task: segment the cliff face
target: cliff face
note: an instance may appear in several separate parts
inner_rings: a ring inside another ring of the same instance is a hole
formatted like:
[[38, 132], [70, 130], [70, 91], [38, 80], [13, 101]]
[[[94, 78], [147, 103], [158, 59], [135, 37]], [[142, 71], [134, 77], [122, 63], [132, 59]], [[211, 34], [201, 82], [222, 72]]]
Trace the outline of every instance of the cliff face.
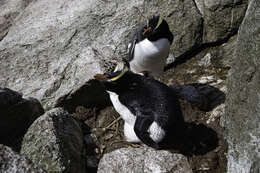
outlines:
[[260, 164], [260, 157], [259, 153], [260, 145], [259, 146], [260, 138], [259, 132], [260, 130], [260, 70], [260, 60], [259, 56], [260, 52], [260, 2], [256, 0], [250, 0], [247, 12], [239, 30], [238, 35], [237, 43], [231, 70], [228, 79], [227, 86], [228, 88], [226, 106], [226, 113], [223, 119], [227, 140], [229, 144], [228, 159], [228, 172], [243, 172], [248, 173], [250, 172], [255, 173], [260, 171], [259, 162]]
[[144, 24], [146, 20], [142, 15], [148, 16], [148, 14], [161, 14], [166, 18], [175, 37], [171, 49], [171, 53], [168, 60], [169, 63], [173, 62], [175, 58], [182, 58], [187, 56], [198, 48], [206, 44], [215, 43], [228, 38], [235, 34], [243, 18], [246, 9], [247, 1], [243, 0], [238, 0], [234, 2], [229, 0], [221, 1], [193, 1], [187, 0], [165, 1], [156, 0], [150, 1], [143, 0], [133, 1], [126, 0], [120, 1], [105, 1], [93, 0], [89, 1], [79, 0], [72, 1], [60, 0], [56, 0], [51, 3], [46, 0], [35, 1], [21, 0], [13, 0], [11, 1], [1, 1], [0, 14], [0, 86], [10, 88], [24, 93], [25, 96], [29, 95], [40, 99], [44, 107], [49, 109], [53, 107], [57, 99], [91, 79], [94, 74], [107, 71], [125, 56], [128, 43], [135, 30], [140, 24]]
[[[169, 85], [180, 85], [192, 83], [201, 83], [214, 86], [228, 95], [225, 103], [208, 112], [198, 113], [191, 107], [185, 106], [184, 113], [188, 115], [185, 120], [203, 123], [217, 131], [218, 137], [222, 138], [222, 132], [219, 127], [220, 117], [224, 130], [224, 135], [229, 148], [227, 157], [228, 161], [227, 172], [259, 172], [260, 116], [260, 75], [259, 71], [260, 37], [260, 0], [199, 0], [176, 0], [172, 1], [160, 0], [114, 0], [75, 0], [71, 1], [63, 0], [34, 0], [0, 0], [0, 87], [7, 87], [22, 93], [26, 96], [35, 97], [40, 101], [46, 111], [58, 106], [63, 106], [69, 111], [66, 115], [76, 111], [76, 106], [103, 105], [107, 98], [100, 85], [92, 80], [94, 74], [111, 71], [119, 61], [126, 56], [128, 43], [137, 27], [146, 22], [145, 16], [152, 14], [161, 14], [168, 22], [174, 38], [167, 64], [166, 71], [159, 80]], [[196, 162], [196, 157], [190, 160], [195, 163], [190, 168], [198, 171], [202, 170], [212, 172], [216, 166], [222, 164], [220, 157], [224, 157], [224, 139], [219, 142], [221, 152], [215, 151], [203, 156], [199, 160], [217, 160], [214, 165], [208, 166], [214, 162], [207, 162], [206, 166]], [[104, 124], [104, 117], [112, 119], [110, 115], [116, 115], [115, 111], [111, 110], [102, 117], [96, 116], [103, 125], [98, 127], [105, 127], [109, 124]], [[214, 102], [226, 100], [209, 93], [211, 97], [207, 99]], [[29, 152], [33, 144], [25, 143], [25, 150], [33, 159], [35, 156]], [[37, 120], [30, 131], [38, 142], [38, 135], [34, 133], [34, 127], [40, 127]], [[83, 132], [77, 129], [80, 133], [79, 142], [83, 144], [81, 150], [85, 152], [82, 138]], [[67, 123], [75, 122], [70, 116]], [[14, 118], [14, 124], [20, 124]], [[85, 161], [86, 157], [82, 159], [79, 151], [80, 159]], [[148, 152], [140, 149], [140, 153]], [[229, 71], [228, 79], [226, 84], [226, 78]], [[79, 150], [73, 146], [73, 150]], [[170, 153], [168, 157], [174, 157]], [[107, 165], [103, 161], [102, 166]], [[95, 161], [94, 167], [98, 166]]]

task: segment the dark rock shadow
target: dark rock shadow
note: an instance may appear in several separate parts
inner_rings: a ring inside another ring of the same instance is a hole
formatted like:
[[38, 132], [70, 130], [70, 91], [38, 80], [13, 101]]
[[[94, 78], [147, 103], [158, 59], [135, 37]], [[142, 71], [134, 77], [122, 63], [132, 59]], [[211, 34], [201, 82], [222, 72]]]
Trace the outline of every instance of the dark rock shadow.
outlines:
[[83, 124], [82, 127], [84, 135], [84, 143], [86, 147], [86, 158], [87, 162], [86, 165], [86, 169], [88, 173], [96, 173], [98, 168], [98, 163], [100, 158], [99, 157], [95, 151], [96, 148], [98, 148], [98, 144], [97, 146], [96, 141], [94, 138], [91, 134], [91, 129], [88, 125], [81, 123]]
[[13, 90], [6, 88], [0, 88], [0, 144], [3, 144], [12, 148], [14, 151], [19, 152], [21, 148], [23, 137], [32, 123], [40, 116], [44, 114], [44, 110], [40, 102], [36, 99], [31, 97], [27, 98], [23, 98], [22, 94]]
[[105, 91], [104, 87], [103, 86], [99, 81], [95, 80], [90, 80], [78, 88], [72, 90], [72, 91], [58, 99], [55, 104], [55, 107], [62, 107], [70, 113], [76, 112], [75, 111], [76, 107], [79, 106], [84, 106], [90, 108], [96, 107], [98, 104], [98, 107], [104, 107], [109, 105], [110, 104], [110, 100], [108, 95]]
[[170, 135], [162, 141], [161, 145], [163, 150], [164, 149], [173, 150], [179, 152], [184, 155], [187, 156], [198, 155], [202, 155], [210, 151], [215, 149], [218, 145], [218, 141], [219, 141], [217, 134], [213, 129], [208, 127], [203, 124], [188, 123], [184, 123], [184, 128], [180, 129], [175, 133]]
[[203, 111], [210, 111], [212, 110], [219, 105], [225, 102], [226, 97], [224, 92], [220, 91], [218, 88], [211, 86], [207, 84], [195, 83], [190, 83], [192, 84], [178, 85], [172, 85], [168, 87], [172, 88], [175, 91], [176, 95], [181, 99], [186, 100], [191, 103], [191, 105]]

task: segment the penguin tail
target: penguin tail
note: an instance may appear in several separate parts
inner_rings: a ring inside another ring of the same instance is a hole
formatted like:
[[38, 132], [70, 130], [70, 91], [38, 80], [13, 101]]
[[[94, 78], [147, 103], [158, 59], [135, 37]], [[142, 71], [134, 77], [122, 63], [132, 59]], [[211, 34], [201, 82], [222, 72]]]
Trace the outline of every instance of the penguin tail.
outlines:
[[180, 85], [171, 85], [170, 87], [180, 99], [185, 100], [191, 103], [192, 105], [193, 106], [198, 108], [203, 111], [210, 111], [219, 105], [225, 102], [225, 94], [217, 88], [214, 87], [207, 84], [195, 83], [190, 83], [192, 84]]

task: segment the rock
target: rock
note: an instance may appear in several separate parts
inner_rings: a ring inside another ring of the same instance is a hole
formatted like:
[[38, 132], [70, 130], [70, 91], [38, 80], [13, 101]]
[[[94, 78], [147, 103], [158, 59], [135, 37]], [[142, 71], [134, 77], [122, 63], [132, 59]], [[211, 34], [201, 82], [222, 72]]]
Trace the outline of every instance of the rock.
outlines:
[[219, 105], [225, 102], [225, 94], [217, 88], [206, 84], [200, 83], [190, 83], [192, 84], [180, 85], [172, 85], [170, 86], [175, 92], [180, 99], [185, 100], [189, 102], [194, 106], [204, 111], [210, 111], [212, 110]]
[[[161, 14], [167, 20], [174, 35], [174, 39], [171, 49], [169, 58], [166, 62], [171, 63], [176, 59], [185, 57], [194, 51], [204, 43], [210, 43], [225, 39], [230, 35], [235, 33], [244, 15], [246, 4], [246, 0], [239, 0], [234, 2], [229, 0], [222, 1], [204, 0], [199, 0], [193, 1], [187, 0], [165, 1], [154, 0], [150, 1], [141, 0], [139, 1], [130, 1], [128, 0], [111, 2], [103, 1], [96, 1], [92, 0], [88, 2], [80, 0], [72, 1], [56, 0], [51, 4], [46, 0], [37, 1], [15, 0], [2, 2], [4, 9], [0, 14], [3, 19], [1, 23], [5, 27], [1, 33], [5, 33], [0, 42], [0, 85], [6, 87], [12, 88], [27, 95], [31, 95], [41, 101], [45, 109], [52, 109], [59, 99], [64, 98], [91, 79], [93, 79], [93, 75], [110, 71], [114, 68], [116, 63], [126, 57], [128, 43], [132, 36], [138, 26], [144, 24], [146, 19], [141, 16], [151, 14]], [[12, 19], [4, 19], [10, 14]], [[88, 94], [84, 98], [91, 98]]]
[[[170, 56], [170, 58], [179, 56], [189, 50], [200, 44], [202, 36], [201, 31], [202, 18], [196, 9], [193, 2], [188, 0], [166, 1], [160, 1], [156, 0], [148, 1], [143, 0], [137, 1], [130, 1], [128, 0], [111, 2], [103, 1], [87, 1], [77, 0], [73, 1], [55, 0], [50, 4], [48, 0], [34, 1], [24, 1], [21, 2], [29, 2], [19, 15], [13, 20], [13, 24], [8, 27], [8, 32], [0, 43], [0, 85], [6, 87], [12, 88], [27, 95], [29, 94], [34, 97], [38, 98], [42, 103], [45, 109], [51, 109], [56, 103], [58, 99], [72, 92], [73, 89], [83, 85], [92, 78], [97, 73], [103, 73], [111, 70], [122, 58], [126, 57], [126, 48], [135, 30], [139, 25], [144, 24], [146, 19], [142, 18], [140, 11], [146, 16], [150, 13], [159, 13], [163, 15], [168, 22], [175, 37], [171, 52], [175, 56]], [[9, 3], [5, 3], [8, 9]]]
[[260, 147], [259, 143], [260, 141], [260, 137], [259, 133], [260, 129], [260, 106], [259, 108], [260, 100], [260, 67], [259, 69], [260, 61], [259, 57], [260, 51], [260, 0], [250, 0], [246, 14], [238, 33], [237, 44], [231, 70], [228, 77], [227, 86], [227, 97], [225, 115], [222, 119], [222, 123], [225, 129], [225, 134], [229, 147], [227, 158], [228, 158], [228, 167], [227, 172], [230, 173], [237, 172], [250, 173], [254, 172], [255, 173], [259, 172], [260, 168], [260, 153], [259, 155]]
[[201, 9], [203, 16], [204, 21], [203, 24], [203, 43], [208, 43], [217, 42], [224, 39], [229, 37], [230, 35], [234, 35], [237, 31], [244, 17], [247, 5], [247, 0], [238, 0], [234, 1], [228, 0], [203, 0], [204, 2], [201, 8]]
[[181, 173], [192, 173], [192, 171], [186, 157], [180, 154], [173, 154], [168, 151], [159, 150], [155, 150], [150, 148], [122, 148], [109, 153], [105, 154], [100, 161], [98, 169], [98, 173], [115, 172], [113, 173], [120, 172], [124, 173], [127, 172], [163, 172], [172, 173], [176, 172]]
[[40, 166], [49, 172], [61, 172], [65, 171], [72, 172], [86, 172], [86, 168], [85, 147], [83, 139], [84, 138], [81, 124], [76, 119], [61, 108], [57, 108], [47, 112], [33, 123], [24, 137], [21, 152], [23, 154], [27, 157], [32, 160], [32, 162]]
[[33, 122], [37, 118], [44, 113], [44, 111], [41, 105], [37, 99], [29, 97], [30, 98], [22, 98], [22, 94], [19, 93], [14, 91], [7, 88], [0, 88], [0, 139], [0, 143], [7, 145], [11, 147], [16, 151], [19, 151], [21, 146], [21, 142], [24, 135], [29, 127]]
[[101, 107], [110, 103], [110, 100], [108, 95], [105, 91], [103, 85], [99, 82], [95, 80], [90, 80], [81, 86], [74, 89], [69, 93], [61, 97], [56, 101], [55, 106], [56, 107], [62, 107], [64, 108], [71, 113], [76, 111], [76, 107], [79, 105], [88, 107], [95, 106], [97, 105]]
[[185, 54], [201, 45], [202, 41], [202, 33], [203, 27], [202, 29], [203, 20], [193, 1], [187, 0], [183, 0], [167, 1], [169, 2], [163, 1], [155, 0], [147, 4], [148, 11], [151, 13], [160, 13], [165, 17], [174, 36], [174, 39], [172, 44], [170, 53], [174, 55], [169, 57], [168, 61], [171, 62], [176, 58], [180, 58]]
[[46, 172], [46, 171], [38, 167], [25, 157], [16, 153], [10, 148], [1, 144], [0, 145], [0, 172], [3, 173], [42, 173]]
[[195, 0], [196, 7], [197, 7], [201, 15], [204, 16], [204, 0]]
[[1, 1], [0, 4], [0, 42], [7, 34], [9, 29], [14, 21], [15, 18], [20, 14], [29, 3], [29, 1], [27, 0], [11, 0], [7, 1]]
[[236, 35], [232, 37], [228, 40], [228, 41], [217, 48], [211, 51], [212, 59], [211, 59], [214, 63], [215, 66], [221, 68], [231, 68], [231, 64], [233, 60], [237, 41], [237, 35]]
[[0, 88], [0, 108], [1, 114], [5, 113], [8, 109], [19, 102], [20, 102], [24, 99], [22, 99], [22, 94], [7, 88]]
[[212, 54], [208, 53], [199, 61], [198, 60], [198, 64], [199, 66], [208, 67], [211, 65], [211, 55]]

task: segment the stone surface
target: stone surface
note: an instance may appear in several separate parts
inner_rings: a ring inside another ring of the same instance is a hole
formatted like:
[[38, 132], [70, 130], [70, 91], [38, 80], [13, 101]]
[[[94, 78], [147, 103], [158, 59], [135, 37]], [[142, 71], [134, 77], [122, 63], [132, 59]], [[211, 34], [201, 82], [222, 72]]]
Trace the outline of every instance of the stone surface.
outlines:
[[44, 111], [41, 105], [37, 99], [29, 97], [30, 98], [22, 98], [22, 94], [7, 88], [0, 88], [0, 143], [7, 145], [13, 148], [14, 150], [19, 151], [21, 145], [21, 141], [24, 135], [29, 127], [33, 122], [37, 118], [44, 113]]
[[12, 149], [8, 147], [1, 144], [0, 145], [0, 172], [3, 173], [41, 173], [46, 172], [46, 171], [38, 167], [25, 157], [16, 153], [17, 152], [12, 151]]
[[[199, 44], [202, 37], [200, 30], [201, 28], [202, 19], [195, 7], [193, 2], [188, 0], [166, 1], [161, 1], [157, 0], [149, 1], [142, 0], [136, 1], [98, 1], [92, 0], [87, 2], [82, 0], [69, 1], [61, 0], [54, 0], [51, 4], [46, 0], [39, 1], [27, 1], [26, 8], [13, 20], [13, 24], [8, 27], [8, 31], [2, 39], [0, 43], [0, 85], [14, 89], [28, 95], [38, 98], [42, 103], [44, 107], [48, 109], [52, 108], [57, 100], [61, 97], [70, 93], [73, 89], [83, 85], [97, 73], [102, 73], [111, 70], [117, 62], [126, 56], [126, 47], [138, 25], [145, 23], [145, 18], [142, 17], [139, 11], [145, 15], [157, 12], [162, 14], [166, 18], [175, 37], [171, 52], [171, 58], [179, 56]], [[2, 1], [6, 8], [11, 9], [8, 5], [7, 1]]]
[[14, 19], [24, 10], [31, 0], [2, 0], [0, 3], [0, 42], [8, 33], [9, 28], [11, 27], [14, 22]]
[[260, 93], [260, 60], [259, 56], [260, 52], [260, 0], [250, 0], [246, 14], [238, 33], [238, 39], [232, 67], [228, 77], [227, 90], [226, 113], [222, 120], [222, 122], [225, 128], [225, 135], [229, 146], [228, 157], [228, 173], [238, 172], [249, 173], [258, 173], [260, 170], [260, 144], [259, 146], [260, 138]]
[[231, 65], [234, 58], [234, 54], [236, 47], [237, 39], [237, 35], [236, 35], [232, 37], [228, 40], [228, 41], [215, 49], [211, 51], [210, 52], [211, 58], [212, 56], [211, 60], [214, 61], [215, 66], [222, 68], [231, 68]]
[[216, 42], [222, 40], [226, 38], [230, 35], [232, 35], [236, 33], [244, 17], [247, 6], [247, 0], [238, 0], [234, 1], [230, 0], [204, 0], [204, 2], [201, 10], [202, 10], [204, 22], [203, 23], [203, 43], [209, 43]]
[[180, 99], [185, 100], [191, 103], [192, 105], [193, 106], [198, 108], [201, 110], [206, 111], [210, 111], [212, 110], [219, 105], [225, 102], [225, 94], [217, 88], [206, 84], [198, 83], [190, 83], [192, 84], [180, 85], [172, 85], [171, 87], [175, 92]]
[[[226, 38], [236, 32], [243, 18], [247, 2], [247, 0], [238, 0], [234, 1], [226, 0], [194, 0], [196, 1], [184, 0], [166, 1], [156, 0], [148, 1], [144, 0], [132, 1], [128, 0], [118, 1], [100, 1], [92, 0], [87, 2], [82, 0], [69, 1], [61, 0], [54, 0], [51, 4], [46, 0], [37, 1], [25, 0], [13, 0], [9, 1], [1, 1], [0, 26], [0, 85], [6, 87], [12, 88], [18, 91], [36, 98], [40, 100], [46, 109], [51, 109], [56, 103], [58, 99], [67, 95], [80, 86], [84, 85], [88, 80], [92, 79], [94, 74], [106, 72], [114, 68], [115, 64], [126, 57], [128, 43], [138, 25], [144, 24], [146, 19], [142, 16], [147, 16], [150, 14], [161, 14], [168, 21], [170, 28], [174, 35], [174, 39], [172, 44], [169, 58], [167, 62], [171, 63], [177, 58], [184, 58], [204, 43], [212, 43]], [[90, 98], [90, 95], [84, 96]]]
[[139, 173], [143, 172], [150, 173], [160, 172], [175, 173], [193, 173], [187, 161], [187, 158], [180, 154], [173, 154], [167, 151], [160, 150], [156, 150], [149, 148], [121, 148], [110, 153], [105, 154], [100, 161], [98, 169], [98, 173], [105, 173], [109, 172], [113, 173], [120, 172], [124, 173], [129, 172], [134, 172]]
[[95, 80], [90, 80], [81, 86], [74, 89], [69, 93], [64, 96], [60, 97], [55, 103], [55, 107], [62, 107], [66, 109], [67, 111], [72, 112], [76, 112], [76, 107], [80, 105], [81, 106], [92, 107], [97, 105], [101, 107], [110, 103], [109, 97], [107, 93], [106, 93], [102, 84]]
[[86, 169], [85, 147], [83, 139], [84, 138], [82, 130], [80, 123], [64, 110], [60, 108], [57, 108], [47, 112], [33, 123], [24, 137], [21, 152], [23, 154], [30, 159], [34, 163], [40, 166], [49, 172], [65, 172], [63, 171], [72, 172], [83, 172], [85, 173]]
[[193, 1], [187, 0], [163, 1], [159, 0], [155, 0], [147, 4], [146, 8], [148, 12], [153, 14], [158, 13], [162, 14], [166, 19], [173, 34], [174, 38], [171, 48], [170, 54], [173, 54], [174, 56], [170, 55], [168, 61], [172, 62], [174, 57], [180, 57], [183, 55], [199, 46], [202, 42], [202, 30], [203, 20]]
[[8, 88], [0, 88], [0, 108], [1, 114], [5, 113], [8, 109], [19, 102], [23, 100], [22, 98], [22, 94], [12, 90]]

